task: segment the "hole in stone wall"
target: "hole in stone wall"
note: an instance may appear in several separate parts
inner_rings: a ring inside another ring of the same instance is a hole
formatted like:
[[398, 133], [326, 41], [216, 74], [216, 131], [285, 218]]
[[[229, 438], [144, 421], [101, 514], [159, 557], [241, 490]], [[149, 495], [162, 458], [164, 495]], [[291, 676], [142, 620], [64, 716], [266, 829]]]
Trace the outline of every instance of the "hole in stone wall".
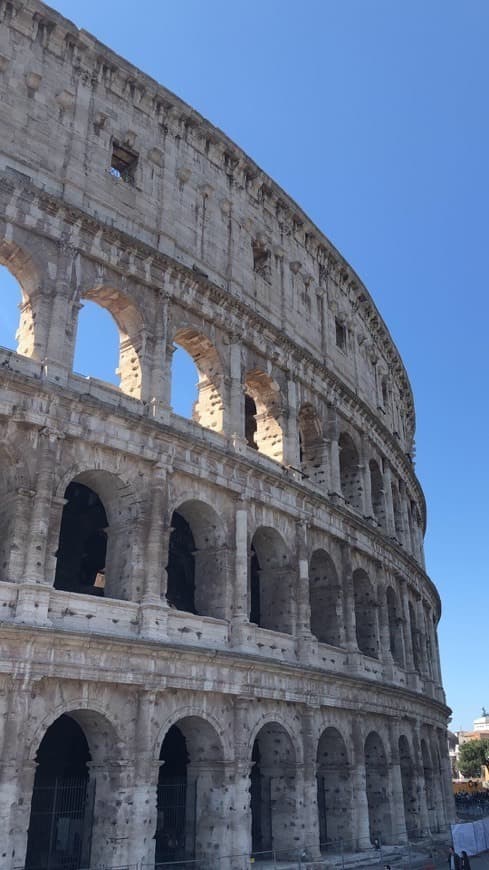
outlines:
[[198, 383], [199, 377], [197, 368], [191, 355], [182, 347], [177, 345], [172, 358], [171, 391], [171, 405], [174, 412], [179, 415], [188, 419], [194, 419], [194, 412], [198, 398]]
[[104, 507], [96, 493], [88, 487], [80, 483], [72, 482], [65, 491], [67, 502], [63, 509], [57, 557], [56, 573], [54, 587], [61, 590], [103, 596], [105, 585], [105, 570], [108, 522]]
[[135, 180], [135, 175], [138, 162], [138, 154], [125, 146], [121, 146], [116, 142], [113, 143], [110, 170], [110, 174], [117, 178], [122, 180], [130, 184], [134, 184]]
[[160, 759], [163, 763], [159, 772], [157, 798], [157, 821], [155, 859], [157, 865], [161, 862], [181, 860], [188, 856], [186, 848], [187, 806], [188, 802], [187, 773], [187, 768], [189, 760], [185, 737], [177, 726], [171, 726], [163, 742], [160, 754]]
[[16, 335], [19, 325], [19, 305], [21, 305], [23, 300], [23, 295], [19, 283], [6, 267], [0, 265], [0, 346], [16, 351], [18, 350], [18, 346]]
[[257, 429], [256, 415], [257, 413], [256, 405], [251, 395], [245, 394], [245, 438], [248, 446], [258, 451], [258, 447], [255, 440]]
[[170, 605], [180, 610], [196, 614], [195, 603], [195, 555], [196, 546], [190, 525], [176, 510], [172, 516], [171, 524], [172, 528], [169, 547], [167, 599]]
[[120, 349], [120, 334], [117, 325], [108, 311], [94, 302], [85, 300], [78, 316], [78, 323], [73, 368], [75, 372], [87, 377], [93, 377], [117, 386], [121, 385], [118, 372]]

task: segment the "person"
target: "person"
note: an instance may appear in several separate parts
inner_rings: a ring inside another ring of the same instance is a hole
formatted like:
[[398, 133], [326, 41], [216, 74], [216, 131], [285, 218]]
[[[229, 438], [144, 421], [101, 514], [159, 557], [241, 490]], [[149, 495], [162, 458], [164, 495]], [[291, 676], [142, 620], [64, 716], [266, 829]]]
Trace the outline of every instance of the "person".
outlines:
[[461, 870], [471, 870], [471, 868], [469, 858], [466, 851], [462, 849], [460, 864]]
[[460, 861], [460, 857], [454, 849], [452, 845], [449, 850], [448, 860], [448, 864], [449, 870], [461, 870]]

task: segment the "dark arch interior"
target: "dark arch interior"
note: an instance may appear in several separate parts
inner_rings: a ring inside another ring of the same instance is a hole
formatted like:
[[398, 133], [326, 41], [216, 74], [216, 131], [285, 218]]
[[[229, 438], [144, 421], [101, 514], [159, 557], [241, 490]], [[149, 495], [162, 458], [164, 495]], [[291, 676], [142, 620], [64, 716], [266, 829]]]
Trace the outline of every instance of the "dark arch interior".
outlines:
[[180, 729], [174, 725], [169, 730], [162, 744], [159, 758], [163, 763], [160, 768], [158, 782], [157, 807], [156, 851], [155, 858], [156, 864], [170, 860], [179, 860], [190, 857], [189, 852], [191, 838], [189, 834], [190, 813], [187, 777], [187, 769], [189, 758], [185, 737]]
[[251, 549], [250, 574], [250, 622], [260, 626], [260, 564], [254, 547], [252, 544]]
[[62, 715], [48, 729], [41, 743], [36, 757], [37, 767], [33, 789], [25, 868], [29, 870], [40, 870], [45, 867], [55, 870], [76, 870], [89, 864], [89, 855], [92, 806], [88, 786], [88, 765], [90, 758], [88, 743], [80, 726], [69, 715]]
[[256, 450], [258, 449], [255, 439], [255, 437], [257, 430], [257, 424], [256, 420], [257, 408], [254, 400], [247, 392], [245, 395], [245, 438], [248, 446]]
[[179, 610], [197, 614], [195, 603], [195, 553], [196, 547], [191, 527], [182, 515], [174, 511], [171, 522], [172, 530], [169, 543], [169, 554], [167, 570], [168, 579], [167, 588], [167, 599], [170, 605]]
[[57, 557], [56, 573], [54, 587], [59, 590], [99, 595], [104, 595], [107, 539], [106, 531], [108, 523], [104, 507], [96, 493], [88, 487], [78, 482], [71, 482], [65, 492], [66, 503], [63, 509]]
[[258, 740], [255, 740], [252, 753], [252, 765], [250, 779], [250, 792], [252, 816], [252, 852], [257, 853], [272, 849], [271, 832], [271, 819], [270, 800], [268, 792], [268, 781], [262, 776], [261, 767], [261, 754]]

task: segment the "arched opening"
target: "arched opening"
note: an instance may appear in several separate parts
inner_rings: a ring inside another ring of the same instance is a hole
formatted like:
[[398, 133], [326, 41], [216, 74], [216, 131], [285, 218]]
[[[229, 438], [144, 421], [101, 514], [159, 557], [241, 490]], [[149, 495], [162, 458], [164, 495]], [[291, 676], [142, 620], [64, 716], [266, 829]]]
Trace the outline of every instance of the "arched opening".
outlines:
[[229, 574], [229, 552], [225, 545], [225, 531], [221, 521], [214, 509], [207, 504], [197, 500], [190, 500], [179, 506], [172, 516], [167, 571], [167, 598], [170, 605], [176, 609], [221, 619], [227, 618], [229, 610], [230, 585], [227, 581]]
[[300, 450], [300, 459], [302, 474], [318, 485], [326, 483], [325, 453], [321, 422], [314, 408], [310, 404], [306, 404], [301, 407], [299, 414], [298, 423]]
[[141, 398], [142, 380], [141, 356], [144, 338], [144, 327], [142, 319], [135, 305], [126, 295], [112, 287], [98, 286], [82, 293], [84, 303], [78, 315], [74, 362], [74, 369], [86, 376], [95, 377], [118, 386], [122, 392], [136, 399]]
[[388, 617], [389, 631], [390, 649], [394, 662], [402, 667], [404, 662], [402, 636], [402, 619], [400, 615], [400, 610], [396, 593], [390, 585], [386, 591], [386, 597]]
[[159, 771], [157, 795], [157, 818], [155, 858], [156, 864], [174, 861], [204, 860], [211, 855], [215, 860], [226, 847], [226, 826], [228, 821], [225, 812], [222, 744], [219, 737], [208, 722], [198, 717], [191, 716], [182, 719], [169, 728], [163, 741], [159, 757], [162, 764]]
[[372, 585], [365, 571], [361, 569], [356, 569], [353, 575], [356, 631], [356, 637], [359, 650], [366, 655], [378, 658], [379, 652], [377, 608]]
[[89, 786], [89, 763], [91, 759], [88, 745], [84, 732], [78, 723], [69, 715], [61, 715], [48, 729], [40, 745], [36, 758], [37, 765], [32, 796], [25, 866], [26, 870], [44, 867], [54, 870], [75, 870], [90, 866], [90, 848], [93, 807], [93, 793]]
[[17, 332], [19, 328], [19, 307], [22, 307], [25, 297], [19, 284], [15, 277], [10, 272], [7, 267], [0, 265], [0, 296], [1, 300], [0, 313], [0, 346], [11, 350], [18, 351]]
[[363, 508], [363, 491], [360, 473], [358, 452], [352, 439], [347, 433], [341, 433], [339, 440], [339, 449], [340, 479], [342, 494], [346, 503], [354, 507], [357, 511], [362, 512]]
[[[24, 540], [20, 539], [16, 533], [16, 516], [22, 509], [22, 503], [30, 499], [24, 476], [24, 470], [20, 465], [17, 458], [10, 450], [0, 447], [0, 580], [11, 580], [18, 579], [23, 573], [25, 550], [28, 543]], [[5, 440], [6, 434], [5, 430], [0, 430], [0, 442]]]
[[431, 833], [439, 832], [439, 821], [437, 817], [434, 787], [433, 766], [430, 754], [426, 740], [422, 738], [421, 743], [421, 749], [423, 769], [424, 787], [428, 816], [429, 826]]
[[251, 798], [251, 828], [252, 852], [262, 859], [270, 858], [269, 852], [283, 850], [298, 845], [294, 839], [296, 808], [296, 759], [293, 745], [289, 735], [280, 724], [273, 722], [262, 727], [253, 744], [250, 794]]
[[417, 672], [420, 672], [421, 660], [421, 655], [420, 634], [418, 628], [414, 607], [410, 601], [408, 605], [410, 630], [413, 655], [413, 659], [414, 667]]
[[190, 354], [182, 347], [175, 345], [175, 349], [172, 356], [171, 369], [171, 406], [174, 413], [187, 419], [194, 420], [194, 411], [198, 398], [198, 370]]
[[78, 313], [77, 330], [73, 368], [74, 372], [85, 377], [93, 377], [116, 386], [120, 388], [119, 363], [119, 347], [120, 341], [118, 328], [110, 313], [99, 305], [91, 301], [86, 301]]
[[371, 732], [365, 742], [365, 753], [366, 787], [369, 817], [369, 823], [370, 839], [373, 844], [377, 841], [381, 844], [391, 843], [392, 834], [392, 820], [388, 793], [389, 773], [385, 751], [381, 738], [376, 732]]
[[270, 376], [259, 370], [254, 370], [247, 375], [245, 382], [245, 396], [252, 400], [247, 403], [245, 398], [245, 429], [247, 443], [252, 447], [270, 458], [280, 462], [283, 460], [283, 434], [281, 422], [282, 411], [280, 390], [278, 385]]
[[134, 494], [129, 486], [112, 473], [102, 470], [93, 470], [80, 473], [73, 479], [64, 492], [66, 503], [63, 508], [57, 547], [53, 540], [52, 552], [56, 555], [55, 588], [67, 591], [131, 600], [138, 591], [133, 586], [135, 579], [133, 551], [137, 544], [136, 508]]
[[419, 831], [419, 809], [415, 777], [414, 767], [408, 740], [403, 734], [399, 739], [399, 757], [403, 797], [404, 812], [406, 828], [408, 839], [414, 839]]
[[290, 567], [290, 555], [280, 534], [270, 527], [260, 527], [255, 533], [251, 543], [249, 589], [250, 613], [250, 621], [254, 622], [262, 628], [292, 634], [294, 630], [295, 618], [295, 607], [293, 591], [292, 573]]
[[353, 848], [352, 837], [352, 788], [350, 776], [350, 768], [345, 743], [339, 732], [335, 728], [329, 727], [323, 733], [319, 741], [317, 755], [317, 793], [321, 850], [326, 852], [326, 847], [334, 852], [343, 849], [349, 850]]
[[309, 571], [309, 588], [311, 619], [311, 630], [320, 642], [338, 646], [342, 643], [341, 625], [342, 621], [340, 586], [336, 569], [332, 558], [323, 550], [315, 550], [311, 557]]
[[45, 346], [40, 346], [36, 328], [35, 304], [39, 305], [43, 297], [38, 293], [37, 303], [32, 302], [34, 291], [39, 290], [39, 277], [31, 259], [27, 254], [13, 243], [2, 239], [0, 243], [0, 291], [2, 301], [0, 319], [0, 345], [28, 357], [40, 360], [45, 354]]
[[374, 460], [370, 460], [369, 465], [371, 489], [372, 506], [375, 518], [380, 526], [385, 529], [386, 525], [385, 500], [384, 494], [383, 479], [378, 463]]
[[66, 501], [63, 511], [60, 531], [54, 587], [59, 590], [104, 596], [108, 519], [103, 505], [96, 492], [79, 482], [71, 482], [63, 495]]
[[440, 751], [435, 738], [432, 742], [431, 747], [431, 756], [433, 760], [435, 801], [437, 809], [438, 828], [443, 830], [447, 820], [445, 810], [445, 801], [443, 785], [443, 775]]
[[[174, 343], [190, 357], [195, 368], [193, 369], [189, 359], [183, 362], [181, 353], [177, 349], [172, 370], [172, 405], [178, 414], [177, 406], [186, 409], [184, 416], [190, 417], [201, 426], [219, 432], [223, 431], [224, 415], [223, 388], [223, 374], [221, 361], [214, 345], [204, 334], [192, 328], [182, 328], [174, 335]], [[197, 375], [197, 386], [192, 386], [190, 378], [195, 376], [195, 370]]]

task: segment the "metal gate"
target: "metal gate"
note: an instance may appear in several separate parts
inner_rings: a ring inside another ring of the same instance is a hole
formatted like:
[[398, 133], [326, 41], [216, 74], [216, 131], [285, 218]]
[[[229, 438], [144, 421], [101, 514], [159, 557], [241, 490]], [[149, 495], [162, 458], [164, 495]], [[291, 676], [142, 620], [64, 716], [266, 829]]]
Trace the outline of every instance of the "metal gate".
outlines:
[[34, 786], [32, 797], [25, 870], [76, 870], [89, 866], [95, 792], [95, 781], [89, 781], [86, 777], [76, 779], [56, 779], [54, 784]]
[[155, 864], [176, 860], [193, 859], [195, 852], [196, 792], [196, 783], [190, 783], [183, 780], [170, 783], [161, 783], [158, 787], [158, 796], [157, 805], [158, 811]]

